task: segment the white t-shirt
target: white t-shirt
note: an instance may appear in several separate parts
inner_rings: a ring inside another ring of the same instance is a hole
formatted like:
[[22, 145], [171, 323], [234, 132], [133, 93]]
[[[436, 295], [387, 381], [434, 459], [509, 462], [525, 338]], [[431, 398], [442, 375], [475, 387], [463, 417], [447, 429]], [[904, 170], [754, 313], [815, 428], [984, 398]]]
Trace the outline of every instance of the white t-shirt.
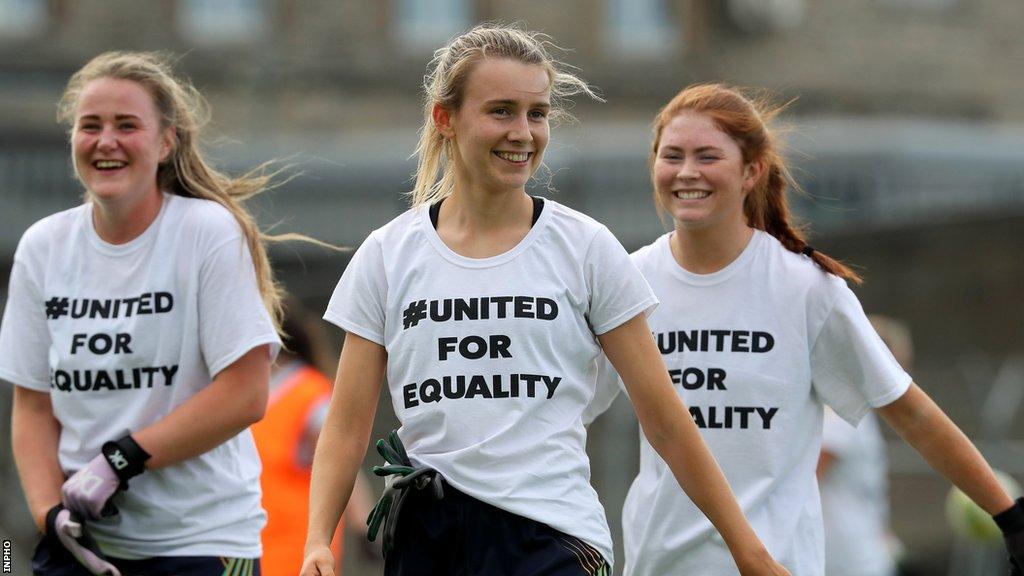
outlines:
[[591, 544], [611, 563], [612, 549], [604, 511], [591, 485], [581, 413], [593, 396], [598, 358], [603, 356], [596, 337], [655, 307], [656, 299], [620, 244], [605, 227], [585, 216], [548, 199], [538, 221], [519, 244], [502, 255], [481, 259], [461, 257], [446, 246], [431, 225], [427, 209], [410, 210], [371, 234], [355, 254], [336, 289], [324, 317], [345, 330], [384, 346], [388, 352], [387, 374], [394, 410], [401, 423], [400, 436], [414, 463], [436, 468], [455, 489], [509, 512], [541, 522]]
[[830, 410], [825, 411], [822, 448], [834, 457], [822, 479], [820, 489], [825, 532], [826, 572], [827, 576], [891, 576], [895, 571], [895, 564], [890, 551], [888, 536], [888, 495], [886, 471], [885, 444], [874, 414], [868, 413], [854, 428]]
[[[850, 422], [856, 422], [871, 408], [888, 404], [903, 395], [911, 378], [900, 368], [867, 320], [858, 301], [842, 280], [826, 273], [805, 256], [788, 251], [774, 237], [757, 230], [740, 256], [721, 271], [704, 275], [690, 273], [678, 265], [671, 253], [668, 233], [631, 256], [662, 303], [649, 322], [672, 379], [729, 482], [742, 509], [771, 554], [797, 576], [820, 576], [824, 571], [823, 529], [815, 472], [820, 446], [824, 402]], [[663, 576], [668, 574], [735, 575], [736, 565], [714, 527], [681, 490], [667, 466], [642, 436], [640, 470], [629, 492], [623, 509], [625, 572], [628, 576]], [[603, 379], [588, 418], [607, 406], [620, 388], [616, 378]]]
[[[0, 378], [22, 387], [50, 394], [54, 415], [60, 421], [59, 460], [65, 474], [71, 475], [99, 454], [102, 444], [155, 423], [211, 383], [212, 377], [256, 346], [270, 344], [275, 355], [280, 343], [258, 292], [253, 264], [240, 227], [228, 211], [216, 203], [165, 194], [158, 218], [138, 237], [120, 246], [106, 243], [94, 232], [91, 202], [45, 218], [26, 230], [16, 252], [0, 337]], [[259, 459], [248, 429], [202, 455], [132, 478], [129, 490], [114, 497], [120, 514], [90, 523], [90, 530], [106, 554], [122, 558], [184, 555], [246, 557], [260, 556], [260, 532], [266, 517], [260, 506]]]

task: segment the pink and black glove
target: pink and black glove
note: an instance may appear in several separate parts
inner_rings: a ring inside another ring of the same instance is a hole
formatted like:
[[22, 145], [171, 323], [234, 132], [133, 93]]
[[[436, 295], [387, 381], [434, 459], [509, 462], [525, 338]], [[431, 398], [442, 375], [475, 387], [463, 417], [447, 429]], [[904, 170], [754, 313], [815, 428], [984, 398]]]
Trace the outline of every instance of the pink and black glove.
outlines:
[[1013, 507], [992, 517], [1001, 530], [1004, 536], [1004, 541], [1009, 554], [1009, 558], [1011, 567], [1010, 576], [1024, 576], [1024, 498], [1018, 498]]
[[47, 533], [57, 538], [73, 557], [92, 574], [98, 576], [121, 576], [120, 571], [104, 557], [97, 544], [86, 529], [84, 523], [71, 511], [65, 508], [62, 504], [57, 504], [47, 513], [46, 522]]
[[86, 520], [94, 520], [116, 514], [117, 510], [111, 501], [114, 495], [120, 490], [127, 490], [129, 479], [142, 473], [145, 469], [145, 461], [151, 457], [129, 434], [117, 440], [108, 442], [102, 446], [101, 453], [73, 475], [64, 483], [61, 490], [63, 505]]

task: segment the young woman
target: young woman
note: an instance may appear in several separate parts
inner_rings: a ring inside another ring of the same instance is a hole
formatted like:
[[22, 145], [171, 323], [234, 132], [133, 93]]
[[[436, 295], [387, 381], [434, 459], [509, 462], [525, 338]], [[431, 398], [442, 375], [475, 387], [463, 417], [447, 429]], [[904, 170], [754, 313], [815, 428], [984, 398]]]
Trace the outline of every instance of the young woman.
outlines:
[[207, 166], [198, 147], [205, 111], [203, 98], [187, 83], [175, 77], [164, 58], [146, 53], [107, 53], [95, 58], [71, 77], [59, 107], [59, 118], [69, 124], [74, 170], [87, 191], [85, 204], [40, 220], [25, 233], [17, 249], [0, 336], [0, 379], [14, 383], [13, 450], [30, 510], [43, 536], [31, 562], [36, 575], [120, 574], [183, 575], [258, 574], [263, 511], [260, 507], [259, 461], [248, 427], [264, 414], [270, 365], [280, 344], [274, 324], [280, 301], [258, 228], [239, 200], [266, 188], [267, 176], [228, 177]]
[[[1014, 542], [1010, 548], [1019, 563], [1024, 550], [1024, 511], [1007, 496], [974, 446], [898, 365], [869, 323], [846, 281], [860, 282], [852, 271], [808, 245], [790, 222], [785, 193], [792, 180], [767, 122], [778, 112], [753, 101], [735, 89], [719, 85], [698, 85], [683, 90], [656, 116], [650, 163], [657, 207], [672, 218], [675, 229], [631, 256], [662, 302], [650, 323], [673, 382], [730, 482], [745, 513], [772, 554], [795, 575], [820, 575], [824, 570], [822, 519], [815, 474], [821, 442], [823, 403], [852, 424], [873, 408], [932, 464], [998, 520]], [[640, 471], [627, 497], [623, 512], [626, 575], [735, 574], [728, 551], [699, 510], [678, 494], [650, 443], [642, 439]], [[606, 407], [611, 394], [596, 401]]]
[[555, 202], [527, 196], [525, 186], [540, 164], [549, 138], [549, 120], [560, 112], [560, 99], [573, 94], [592, 94], [585, 82], [559, 69], [535, 34], [514, 28], [484, 25], [459, 36], [437, 52], [425, 79], [426, 103], [412, 209], [370, 235], [347, 266], [324, 317], [347, 331], [333, 397], [315, 456], [304, 576], [332, 575], [329, 542], [365, 451], [384, 373], [412, 467], [443, 477], [443, 495], [411, 490], [396, 521], [394, 546], [385, 560], [385, 574], [595, 575], [609, 573], [612, 549], [604, 512], [590, 484], [581, 413], [593, 395], [597, 360], [603, 348], [623, 375], [644, 429], [680, 483], [721, 532], [743, 574], [784, 574], [752, 532], [667, 378], [643, 315], [657, 303], [622, 248], [604, 226]]

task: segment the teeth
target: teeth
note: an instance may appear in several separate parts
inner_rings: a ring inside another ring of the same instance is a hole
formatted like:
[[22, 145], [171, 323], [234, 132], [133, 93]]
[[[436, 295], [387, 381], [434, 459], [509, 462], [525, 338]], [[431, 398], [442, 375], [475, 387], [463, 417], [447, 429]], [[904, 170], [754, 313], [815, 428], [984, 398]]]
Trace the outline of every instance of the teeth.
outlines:
[[100, 160], [95, 163], [96, 167], [100, 169], [113, 168], [119, 168], [125, 166], [126, 164], [125, 162], [113, 160]]
[[678, 191], [674, 194], [676, 198], [684, 200], [690, 200], [706, 198], [711, 194], [707, 191]]
[[524, 162], [529, 158], [529, 153], [525, 152], [496, 152], [497, 155], [502, 158], [514, 162]]

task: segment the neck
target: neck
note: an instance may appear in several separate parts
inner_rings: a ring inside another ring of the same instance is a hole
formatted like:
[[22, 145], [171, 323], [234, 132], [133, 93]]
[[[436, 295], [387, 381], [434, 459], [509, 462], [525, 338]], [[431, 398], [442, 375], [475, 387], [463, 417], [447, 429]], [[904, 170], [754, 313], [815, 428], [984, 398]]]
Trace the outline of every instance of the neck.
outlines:
[[445, 201], [441, 208], [443, 216], [442, 222], [447, 226], [469, 231], [480, 231], [497, 230], [511, 226], [520, 226], [525, 222], [528, 227], [532, 216], [532, 202], [523, 189], [500, 192], [475, 192], [457, 187]]
[[705, 228], [682, 227], [677, 221], [674, 233], [670, 239], [671, 250], [674, 258], [679, 265], [688, 271], [699, 274], [708, 274], [716, 272], [724, 268], [734, 261], [743, 252], [755, 231], [744, 223], [734, 226], [713, 226]]
[[93, 195], [93, 224], [97, 234], [104, 241], [111, 244], [124, 244], [140, 236], [155, 220], [159, 214], [163, 201], [163, 194], [156, 190], [135, 201], [129, 201], [124, 199], [111, 201], [102, 200]]

